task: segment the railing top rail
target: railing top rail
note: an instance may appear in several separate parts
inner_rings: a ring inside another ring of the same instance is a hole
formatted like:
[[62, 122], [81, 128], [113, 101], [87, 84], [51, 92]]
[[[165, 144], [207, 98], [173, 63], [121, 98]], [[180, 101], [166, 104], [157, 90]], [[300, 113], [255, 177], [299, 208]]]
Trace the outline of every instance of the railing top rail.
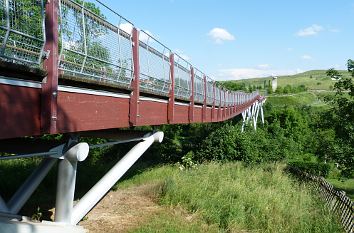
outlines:
[[107, 9], [121, 18], [128, 23], [129, 23], [134, 26], [134, 23], [133, 23], [126, 18], [121, 15], [107, 5], [101, 1], [99, 0], [95, 0]]

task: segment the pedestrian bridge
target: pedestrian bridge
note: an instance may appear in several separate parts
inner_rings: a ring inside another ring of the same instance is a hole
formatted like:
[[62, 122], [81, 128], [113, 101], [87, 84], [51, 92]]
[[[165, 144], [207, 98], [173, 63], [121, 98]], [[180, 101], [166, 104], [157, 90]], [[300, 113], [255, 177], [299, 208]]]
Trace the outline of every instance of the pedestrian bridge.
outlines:
[[[0, 0], [0, 117], [2, 124], [0, 132], [0, 149], [9, 144], [13, 145], [9, 150], [13, 152], [19, 149], [18, 145], [24, 137], [34, 137], [51, 134], [64, 134], [71, 135], [68, 143], [44, 150], [30, 148], [31, 153], [2, 157], [0, 159], [10, 159], [37, 156], [43, 156], [43, 162], [8, 203], [0, 198], [0, 213], [6, 215], [16, 215], [55, 162], [59, 160], [58, 187], [56, 209], [56, 222], [65, 223], [67, 227], [76, 225], [110, 188], [153, 142], [162, 140], [164, 134], [154, 133], [144, 135], [123, 131], [117, 129], [130, 127], [152, 125], [201, 123], [226, 121], [242, 113], [244, 122], [251, 121], [255, 128], [259, 111], [263, 119], [262, 103], [266, 100], [258, 92], [250, 93], [226, 90], [200, 69], [191, 64], [148, 33], [139, 29], [127, 19], [97, 0], [84, 1], [80, 0]], [[89, 149], [88, 145], [77, 141], [78, 134], [117, 139], [116, 143], [135, 141], [139, 142], [118, 165], [77, 204], [73, 207], [73, 197], [77, 162], [85, 159]], [[16, 232], [26, 232], [21, 224], [4, 224]], [[40, 225], [38, 232], [48, 232], [46, 226]], [[17, 216], [14, 221], [21, 222]]]

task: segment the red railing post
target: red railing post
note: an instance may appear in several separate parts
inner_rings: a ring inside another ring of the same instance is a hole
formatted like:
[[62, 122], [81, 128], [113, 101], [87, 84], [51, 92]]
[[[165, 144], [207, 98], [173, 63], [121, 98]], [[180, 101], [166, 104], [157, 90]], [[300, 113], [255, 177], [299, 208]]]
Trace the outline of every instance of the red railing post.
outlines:
[[224, 109], [223, 114], [223, 120], [227, 119], [226, 118], [226, 92], [227, 91], [223, 90], [224, 100], [223, 111]]
[[216, 97], [216, 88], [215, 84], [216, 85], [214, 81], [213, 84], [213, 103], [211, 116], [212, 120], [213, 123], [215, 117], [215, 113]]
[[194, 69], [191, 65], [190, 69], [191, 75], [191, 94], [190, 98], [189, 115], [189, 121], [192, 122], [194, 121], [194, 87], [195, 89], [194, 84]]
[[206, 122], [207, 108], [207, 79], [205, 75], [203, 76], [204, 86], [204, 99], [203, 104], [202, 119], [203, 122]]
[[219, 90], [219, 98], [220, 96], [219, 100], [218, 115], [218, 121], [221, 121], [222, 119], [222, 100], [221, 95], [222, 97], [222, 91], [220, 87]]
[[174, 114], [175, 96], [174, 92], [175, 88], [175, 84], [174, 69], [175, 64], [174, 61], [174, 55], [172, 52], [170, 55], [170, 77], [171, 83], [169, 96], [168, 111], [168, 121], [169, 123], [173, 123], [174, 119]]
[[232, 100], [231, 97], [231, 93], [232, 92], [228, 91], [228, 114], [230, 119], [232, 111], [230, 110], [232, 110], [232, 106], [231, 101]]
[[58, 85], [58, 63], [59, 59], [58, 42], [59, 35], [58, 30], [58, 22], [59, 0], [47, 1], [45, 8], [46, 14], [45, 20], [46, 38], [45, 51], [49, 52], [49, 57], [44, 62], [44, 68], [47, 72], [47, 75], [44, 79], [42, 83], [41, 104], [41, 130], [42, 134], [47, 133], [53, 134], [57, 133], [57, 115], [58, 111], [57, 107]]
[[232, 117], [231, 116], [231, 103], [230, 105], [231, 99], [231, 92], [229, 91], [227, 92], [228, 96], [228, 118]]
[[132, 40], [133, 64], [133, 79], [131, 85], [131, 90], [132, 88], [130, 99], [129, 117], [129, 121], [130, 125], [134, 126], [137, 125], [138, 121], [139, 113], [139, 107], [140, 85], [140, 78], [139, 53], [139, 32], [134, 26], [132, 33]]

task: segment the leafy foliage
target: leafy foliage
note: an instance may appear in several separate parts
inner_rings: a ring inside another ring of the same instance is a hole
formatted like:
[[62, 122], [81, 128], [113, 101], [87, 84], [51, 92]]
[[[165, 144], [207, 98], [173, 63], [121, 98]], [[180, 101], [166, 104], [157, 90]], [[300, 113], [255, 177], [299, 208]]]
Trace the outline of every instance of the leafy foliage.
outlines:
[[307, 173], [319, 176], [326, 177], [328, 176], [330, 169], [330, 165], [325, 163], [320, 163], [309, 161], [293, 161], [288, 164], [290, 170], [293, 169], [297, 169], [303, 172], [307, 172]]
[[[336, 91], [336, 95], [326, 99], [332, 108], [325, 112], [321, 116], [321, 121], [318, 126], [323, 129], [328, 134], [323, 139], [327, 142], [324, 148], [322, 148], [318, 151], [320, 156], [329, 158], [337, 163], [345, 176], [351, 176], [354, 172], [354, 129], [354, 84], [352, 78], [343, 78], [334, 85], [334, 90]], [[348, 70], [353, 74], [353, 69], [354, 65], [352, 60], [348, 60]]]
[[338, 72], [340, 71], [338, 71], [333, 68], [332, 68], [328, 70], [327, 69], [326, 74], [327, 76], [333, 79], [339, 79], [341, 78], [341, 74]]
[[352, 75], [354, 78], [354, 60], [349, 59], [347, 63], [348, 70]]

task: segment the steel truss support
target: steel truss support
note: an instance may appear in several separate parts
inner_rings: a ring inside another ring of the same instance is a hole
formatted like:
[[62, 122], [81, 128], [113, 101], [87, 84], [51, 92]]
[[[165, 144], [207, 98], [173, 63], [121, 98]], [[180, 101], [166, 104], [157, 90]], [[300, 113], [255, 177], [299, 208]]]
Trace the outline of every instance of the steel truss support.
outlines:
[[142, 155], [154, 142], [162, 142], [164, 136], [163, 132], [157, 132], [145, 138], [131, 149], [111, 170], [95, 185], [83, 196], [73, 209], [71, 221], [71, 224], [75, 225], [96, 205], [99, 201], [128, 170]]
[[244, 132], [245, 128], [245, 126], [249, 124], [250, 122], [254, 129], [255, 130], [257, 130], [257, 125], [259, 113], [261, 114], [261, 121], [263, 125], [264, 123], [264, 115], [263, 106], [266, 100], [267, 99], [260, 99], [262, 100], [258, 100], [255, 102], [248, 108], [243, 112], [242, 111], [243, 124], [242, 122], [241, 132]]
[[[69, 232], [84, 232], [84, 228], [75, 226], [101, 199], [111, 188], [154, 142], [162, 142], [164, 136], [163, 132], [157, 132], [155, 133], [150, 133], [142, 137], [137, 135], [136, 138], [129, 136], [124, 140], [102, 144], [102, 146], [109, 146], [134, 141], [139, 141], [105, 176], [84, 195], [78, 203], [74, 206], [74, 198], [77, 167], [78, 162], [83, 161], [87, 158], [90, 146], [86, 143], [78, 143], [78, 138], [70, 139], [68, 143], [59, 146], [47, 152], [40, 153], [46, 156], [38, 167], [28, 178], [13, 196], [7, 204], [0, 195], [0, 231], [6, 228], [6, 232], [15, 233], [29, 232], [48, 233], [68, 231]], [[45, 177], [59, 159], [58, 170], [57, 187], [55, 213], [55, 222], [49, 222], [35, 223], [28, 221], [20, 216], [16, 216]], [[24, 158], [29, 157], [24, 154]]]

